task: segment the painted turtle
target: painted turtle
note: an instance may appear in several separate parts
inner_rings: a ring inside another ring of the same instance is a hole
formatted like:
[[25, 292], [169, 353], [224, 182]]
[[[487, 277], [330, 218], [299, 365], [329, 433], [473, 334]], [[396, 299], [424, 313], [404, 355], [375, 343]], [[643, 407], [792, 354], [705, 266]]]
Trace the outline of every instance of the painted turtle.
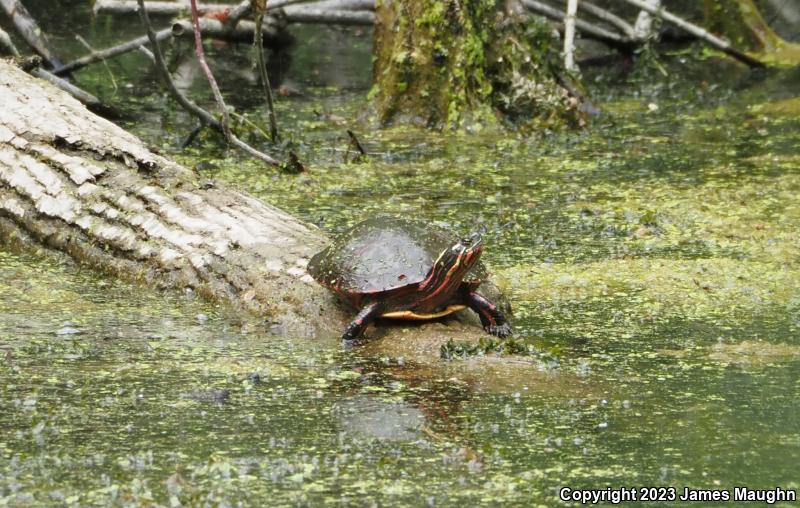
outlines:
[[416, 320], [434, 319], [469, 307], [477, 313], [486, 332], [505, 338], [511, 333], [511, 328], [497, 306], [478, 293], [476, 289], [487, 276], [486, 268], [479, 260], [482, 248], [481, 234], [475, 233], [461, 240], [448, 231], [417, 220], [379, 216], [361, 222], [334, 240], [332, 244], [311, 259], [308, 266], [309, 273], [319, 282], [333, 291], [359, 311], [356, 316], [346, 328], [342, 338], [347, 341], [358, 338], [370, 323], [379, 317]]

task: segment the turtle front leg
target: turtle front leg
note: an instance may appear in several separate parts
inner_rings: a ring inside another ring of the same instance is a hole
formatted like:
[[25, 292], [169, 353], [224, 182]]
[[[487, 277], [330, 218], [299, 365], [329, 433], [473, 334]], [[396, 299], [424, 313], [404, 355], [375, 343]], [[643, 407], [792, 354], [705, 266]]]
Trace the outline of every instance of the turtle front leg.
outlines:
[[349, 342], [353, 341], [362, 335], [370, 323], [374, 322], [376, 318], [380, 316], [383, 312], [383, 307], [380, 303], [376, 302], [367, 305], [363, 307], [352, 321], [348, 324], [342, 337], [342, 341]]
[[512, 332], [511, 328], [502, 312], [497, 307], [497, 306], [475, 291], [469, 290], [465, 288], [461, 291], [466, 305], [477, 313], [485, 330], [489, 333], [502, 338], [509, 336]]

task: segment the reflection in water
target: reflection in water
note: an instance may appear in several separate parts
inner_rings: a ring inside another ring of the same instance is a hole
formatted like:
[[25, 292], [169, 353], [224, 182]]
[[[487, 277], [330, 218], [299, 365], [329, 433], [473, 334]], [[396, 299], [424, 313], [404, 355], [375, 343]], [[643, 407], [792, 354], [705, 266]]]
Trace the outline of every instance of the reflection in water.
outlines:
[[359, 435], [370, 438], [392, 441], [411, 441], [421, 437], [421, 430], [424, 424], [424, 416], [419, 409], [401, 402], [393, 402], [366, 395], [360, 395], [343, 399], [334, 406], [334, 415], [339, 423], [342, 431], [352, 435]]

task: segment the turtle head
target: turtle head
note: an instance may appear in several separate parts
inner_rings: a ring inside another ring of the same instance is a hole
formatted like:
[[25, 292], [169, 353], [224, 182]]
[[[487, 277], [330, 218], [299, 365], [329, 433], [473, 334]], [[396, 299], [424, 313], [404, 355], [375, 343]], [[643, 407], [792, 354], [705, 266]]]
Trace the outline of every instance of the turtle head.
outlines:
[[473, 233], [468, 236], [460, 239], [443, 251], [436, 260], [428, 276], [420, 285], [420, 289], [428, 294], [428, 298], [432, 298], [438, 295], [451, 294], [447, 289], [458, 287], [466, 274], [479, 260], [482, 249], [482, 239], [480, 233]]
[[482, 249], [482, 238], [480, 233], [475, 232], [459, 240], [440, 256], [444, 263], [459, 268], [463, 268], [465, 273], [476, 263], [480, 256]]

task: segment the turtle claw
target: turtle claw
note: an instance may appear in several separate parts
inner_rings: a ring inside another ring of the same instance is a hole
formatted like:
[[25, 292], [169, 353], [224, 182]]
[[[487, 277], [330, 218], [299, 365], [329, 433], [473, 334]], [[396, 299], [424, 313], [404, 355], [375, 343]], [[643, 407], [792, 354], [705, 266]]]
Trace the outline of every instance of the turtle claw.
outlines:
[[510, 326], [507, 322], [500, 325], [491, 325], [484, 327], [487, 332], [500, 338], [505, 338], [511, 335], [512, 331]]

